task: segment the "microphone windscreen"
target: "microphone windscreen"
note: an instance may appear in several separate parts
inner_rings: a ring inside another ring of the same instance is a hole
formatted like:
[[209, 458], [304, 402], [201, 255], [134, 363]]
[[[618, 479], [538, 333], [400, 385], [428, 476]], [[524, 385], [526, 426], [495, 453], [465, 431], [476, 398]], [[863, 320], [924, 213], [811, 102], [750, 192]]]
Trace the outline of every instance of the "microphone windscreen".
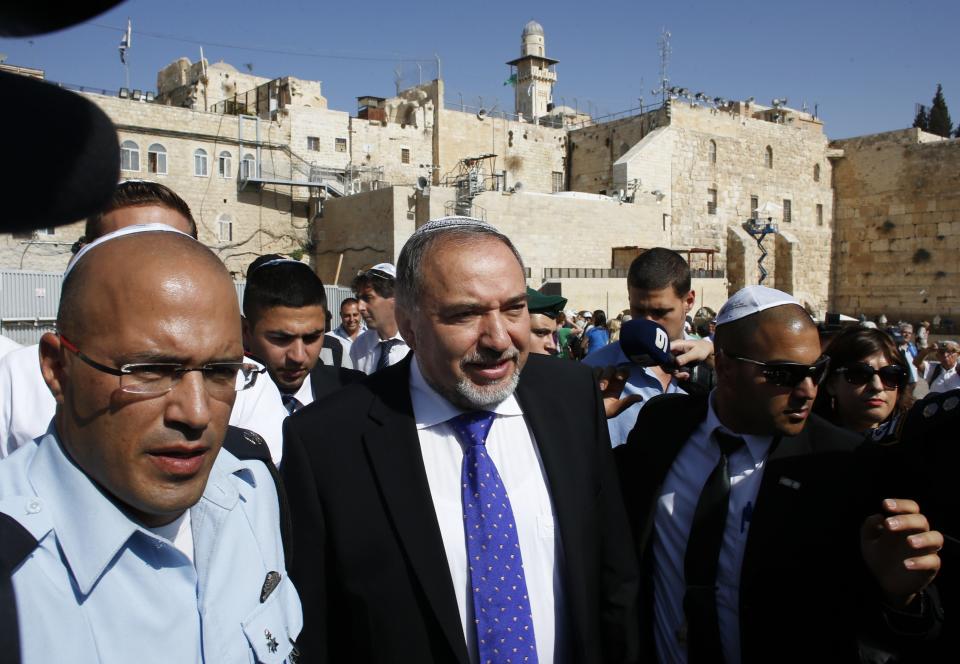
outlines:
[[660, 366], [664, 368], [672, 368], [676, 366], [675, 359], [670, 350], [670, 344], [669, 337], [664, 327], [650, 320], [637, 318], [629, 321], [622, 326], [619, 343], [624, 354], [633, 363], [642, 366]]
[[111, 197], [119, 179], [119, 146], [116, 130], [107, 115], [92, 102], [79, 95], [45, 82], [20, 75], [0, 72], [0, 98], [6, 102], [0, 106], [0, 126], [6, 127], [5, 151], [9, 157], [0, 161], [0, 182], [7, 194], [4, 198], [4, 211], [0, 219], [0, 230], [8, 232], [58, 226], [78, 221], [103, 209]]
[[121, 0], [86, 0], [82, 2], [64, 3], [57, 0], [6, 0], [0, 7], [0, 36], [9, 37], [23, 37], [43, 34], [69, 27], [94, 17], [119, 4]]

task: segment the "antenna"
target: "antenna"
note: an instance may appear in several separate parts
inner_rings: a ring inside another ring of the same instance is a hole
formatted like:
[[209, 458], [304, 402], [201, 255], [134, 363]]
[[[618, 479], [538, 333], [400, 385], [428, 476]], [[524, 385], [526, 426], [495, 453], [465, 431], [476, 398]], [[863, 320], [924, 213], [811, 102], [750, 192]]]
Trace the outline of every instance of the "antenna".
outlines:
[[672, 51], [670, 43], [670, 39], [672, 34], [663, 26], [658, 42], [660, 58], [660, 81], [659, 88], [651, 91], [653, 95], [660, 95], [662, 103], [666, 101], [668, 92], [667, 91], [669, 80], [668, 71], [670, 58]]

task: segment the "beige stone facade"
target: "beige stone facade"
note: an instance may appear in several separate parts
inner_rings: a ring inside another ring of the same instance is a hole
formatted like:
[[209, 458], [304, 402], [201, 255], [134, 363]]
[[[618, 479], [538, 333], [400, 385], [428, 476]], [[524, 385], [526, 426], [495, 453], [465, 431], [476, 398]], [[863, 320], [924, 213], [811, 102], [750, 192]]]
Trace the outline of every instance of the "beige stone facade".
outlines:
[[890, 319], [931, 320], [937, 315], [956, 321], [960, 313], [960, 141], [943, 139], [914, 128], [833, 142], [844, 155], [835, 162], [834, 181], [837, 195], [833, 308], [844, 313], [861, 312], [873, 317], [883, 313]]
[[[540, 119], [445, 106], [443, 80], [431, 81], [387, 98], [359, 97], [357, 113], [328, 108], [319, 82], [286, 77], [271, 80], [240, 72], [226, 63], [192, 63], [184, 57], [160, 71], [155, 102], [88, 94], [112, 118], [127, 149], [122, 177], [154, 179], [170, 186], [188, 201], [197, 220], [201, 238], [239, 275], [256, 256], [273, 251], [308, 257], [326, 282], [348, 283], [357, 270], [383, 260], [394, 261], [408, 235], [424, 221], [460, 210], [488, 219], [513, 238], [525, 258], [532, 287], [552, 282], [578, 308], [625, 308], [624, 258], [655, 245], [691, 252], [691, 266], [706, 278], [701, 305], [717, 309], [726, 293], [759, 281], [757, 244], [743, 225], [753, 217], [770, 218], [779, 231], [765, 239], [767, 284], [791, 292], [819, 315], [830, 306], [849, 314], [885, 312], [899, 317], [960, 314], [958, 201], [959, 145], [910, 130], [829, 143], [819, 119], [793, 109], [737, 101], [709, 103], [675, 98], [639, 114], [600, 123], [569, 109], [550, 109]], [[81, 228], [75, 225], [20, 236], [0, 235], [0, 268], [62, 271]], [[545, 58], [543, 30], [525, 29], [520, 58]], [[548, 91], [555, 77], [538, 82]]]

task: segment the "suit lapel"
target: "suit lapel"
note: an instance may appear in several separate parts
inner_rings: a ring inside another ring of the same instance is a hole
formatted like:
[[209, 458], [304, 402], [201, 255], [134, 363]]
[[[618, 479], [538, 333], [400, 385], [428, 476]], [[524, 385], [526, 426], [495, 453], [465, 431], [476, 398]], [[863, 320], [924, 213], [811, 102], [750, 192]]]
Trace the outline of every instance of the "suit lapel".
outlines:
[[380, 425], [363, 435], [363, 439], [383, 495], [384, 503], [393, 521], [401, 544], [439, 624], [459, 662], [465, 664], [469, 662], [459, 611], [419, 445], [408, 387], [409, 357], [395, 368], [386, 370], [395, 377], [394, 384], [378, 392], [382, 397], [375, 400], [370, 411], [370, 418]]
[[563, 420], [556, 412], [557, 405], [549, 403], [549, 395], [556, 393], [551, 387], [531, 385], [530, 375], [534, 373], [527, 364], [516, 393], [525, 418], [533, 433], [546, 475], [548, 487], [556, 516], [564, 557], [564, 584], [573, 625], [577, 627], [576, 642], [582, 644], [583, 627], [595, 618], [588, 614], [588, 600], [584, 591], [593, 581], [583, 578], [586, 566], [583, 557], [584, 553], [579, 544], [585, 538], [583, 521], [585, 492], [575, 464], [569, 461], [581, 457], [570, 446], [583, 441], [563, 428]]
[[[648, 487], [652, 490], [649, 495], [639, 497], [644, 503], [638, 514], [643, 516], [645, 526], [639, 534], [638, 551], [644, 552], [653, 530], [655, 508], [662, 484], [681, 449], [706, 416], [708, 405], [708, 396], [670, 396], [660, 398], [672, 400], [663, 402], [662, 408], [649, 430], [634, 429], [628, 444], [634, 445], [639, 452], [640, 462], [631, 465], [632, 469], [641, 473], [645, 477], [645, 481], [638, 482], [640, 486]], [[641, 414], [638, 424], [646, 423]]]

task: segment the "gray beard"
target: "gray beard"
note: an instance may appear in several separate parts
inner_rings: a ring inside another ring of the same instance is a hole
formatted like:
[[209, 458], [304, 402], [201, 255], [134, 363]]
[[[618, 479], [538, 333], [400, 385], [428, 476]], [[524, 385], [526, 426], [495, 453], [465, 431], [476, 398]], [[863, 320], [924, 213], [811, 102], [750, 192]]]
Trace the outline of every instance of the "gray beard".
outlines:
[[[514, 371], [507, 382], [495, 386], [491, 385], [481, 386], [472, 382], [465, 376], [460, 378], [452, 390], [435, 384], [424, 374], [425, 380], [440, 394], [455, 406], [465, 410], [486, 410], [504, 401], [514, 393], [519, 382], [521, 368], [518, 362]], [[472, 361], [476, 358], [466, 358]]]

